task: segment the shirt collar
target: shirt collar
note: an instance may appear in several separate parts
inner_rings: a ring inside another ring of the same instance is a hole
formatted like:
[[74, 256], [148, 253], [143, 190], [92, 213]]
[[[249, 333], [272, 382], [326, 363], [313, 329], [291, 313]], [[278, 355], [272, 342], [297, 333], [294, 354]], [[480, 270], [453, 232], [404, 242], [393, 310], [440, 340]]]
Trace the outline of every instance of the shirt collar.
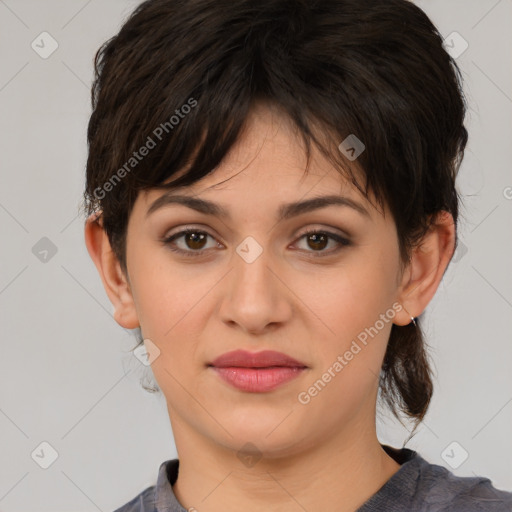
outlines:
[[173, 491], [172, 486], [176, 481], [178, 473], [179, 463], [179, 459], [174, 459], [163, 462], [160, 466], [154, 495], [156, 512], [188, 512], [178, 501]]

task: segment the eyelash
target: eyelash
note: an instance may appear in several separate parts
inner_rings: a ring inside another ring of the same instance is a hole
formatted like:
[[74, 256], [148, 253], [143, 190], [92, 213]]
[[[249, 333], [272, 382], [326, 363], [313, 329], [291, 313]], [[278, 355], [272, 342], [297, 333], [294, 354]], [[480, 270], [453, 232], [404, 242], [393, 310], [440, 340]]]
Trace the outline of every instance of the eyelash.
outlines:
[[[194, 257], [203, 256], [206, 250], [185, 250], [174, 247], [171, 247], [171, 243], [185, 235], [193, 233], [200, 234], [204, 234], [213, 238], [215, 238], [207, 232], [192, 228], [188, 228], [163, 239], [162, 242], [164, 245], [168, 245], [170, 250], [174, 252], [185, 256], [186, 257]], [[305, 251], [312, 253], [313, 258], [329, 256], [339, 251], [343, 248], [351, 245], [351, 242], [347, 239], [334, 233], [327, 231], [313, 229], [301, 234], [298, 240], [313, 234], [321, 234], [325, 235], [329, 238], [334, 240], [341, 245], [325, 254], [326, 251]]]

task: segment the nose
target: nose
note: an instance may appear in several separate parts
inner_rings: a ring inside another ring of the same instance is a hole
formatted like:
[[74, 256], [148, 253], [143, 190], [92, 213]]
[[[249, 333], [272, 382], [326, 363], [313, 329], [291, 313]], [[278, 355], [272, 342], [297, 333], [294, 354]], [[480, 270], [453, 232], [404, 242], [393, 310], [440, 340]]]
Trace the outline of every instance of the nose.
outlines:
[[250, 245], [247, 251], [238, 251], [233, 257], [233, 270], [226, 275], [227, 282], [224, 290], [220, 312], [222, 321], [251, 334], [263, 334], [290, 320], [293, 309], [291, 302], [293, 295], [288, 286], [286, 277], [277, 262], [272, 260], [270, 252], [263, 249], [259, 255], [253, 252], [258, 248]]

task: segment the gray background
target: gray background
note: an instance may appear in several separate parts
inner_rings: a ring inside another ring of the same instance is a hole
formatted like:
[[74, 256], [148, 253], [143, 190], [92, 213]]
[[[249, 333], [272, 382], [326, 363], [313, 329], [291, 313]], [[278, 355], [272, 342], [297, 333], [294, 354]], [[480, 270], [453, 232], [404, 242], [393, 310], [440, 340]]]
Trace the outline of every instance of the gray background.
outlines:
[[[151, 382], [151, 373], [129, 351], [135, 344], [134, 333], [121, 328], [112, 318], [112, 308], [84, 244], [83, 220], [78, 211], [83, 187], [93, 54], [102, 42], [116, 33], [137, 2], [130, 0], [0, 0], [0, 87], [1, 161], [0, 218], [2, 249], [0, 253], [0, 308], [2, 355], [0, 359], [0, 511], [108, 511], [120, 506], [156, 480], [159, 463], [176, 455], [163, 395], [145, 392], [139, 381]], [[418, 1], [445, 37], [456, 30], [470, 45], [457, 59], [463, 73], [470, 110], [468, 114], [469, 144], [458, 182], [464, 201], [460, 229], [462, 244], [427, 312], [424, 324], [432, 350], [437, 375], [434, 400], [425, 421], [408, 445], [432, 462], [448, 467], [458, 475], [485, 475], [499, 488], [512, 491], [512, 342], [512, 180], [511, 165], [512, 0]], [[379, 421], [380, 441], [400, 447], [409, 432], [386, 414]], [[60, 46], [45, 60], [30, 45], [44, 31], [48, 31]], [[39, 466], [51, 459], [51, 449], [41, 443], [48, 442], [59, 455], [46, 470]], [[457, 469], [449, 467], [465, 453], [470, 455]]]

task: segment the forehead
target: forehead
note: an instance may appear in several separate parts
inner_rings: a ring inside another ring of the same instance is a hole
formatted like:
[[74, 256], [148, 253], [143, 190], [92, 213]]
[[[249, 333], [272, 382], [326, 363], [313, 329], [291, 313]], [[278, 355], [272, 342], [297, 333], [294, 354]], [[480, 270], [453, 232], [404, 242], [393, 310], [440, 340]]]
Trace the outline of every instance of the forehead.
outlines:
[[[311, 158], [306, 174], [307, 157], [304, 142], [297, 129], [288, 116], [283, 114], [275, 106], [264, 104], [257, 104], [249, 114], [244, 127], [238, 139], [215, 172], [203, 179], [199, 188], [206, 188], [215, 186], [239, 173], [243, 175], [252, 175], [249, 181], [263, 180], [267, 183], [278, 183], [282, 186], [286, 181], [299, 184], [306, 180], [309, 185], [315, 185], [321, 177], [324, 186], [341, 191], [351, 186], [339, 171], [318, 149], [315, 144], [311, 145]], [[349, 168], [359, 177], [361, 172], [355, 164]]]
[[[189, 186], [172, 188], [171, 192], [175, 194], [216, 198], [234, 207], [236, 203], [247, 205], [254, 204], [264, 208], [273, 204], [293, 201], [327, 195], [337, 195], [365, 205], [367, 210], [375, 210], [375, 203], [371, 194], [368, 200], [348, 178], [349, 171], [361, 184], [363, 174], [356, 162], [348, 162], [344, 169], [337, 168], [312, 142], [309, 166], [304, 143], [290, 119], [271, 106], [259, 104], [253, 108], [238, 139], [221, 163], [205, 177]], [[147, 212], [157, 199], [169, 192], [169, 189], [155, 188], [140, 192], [137, 200]], [[186, 168], [166, 181], [171, 182], [187, 172]]]

